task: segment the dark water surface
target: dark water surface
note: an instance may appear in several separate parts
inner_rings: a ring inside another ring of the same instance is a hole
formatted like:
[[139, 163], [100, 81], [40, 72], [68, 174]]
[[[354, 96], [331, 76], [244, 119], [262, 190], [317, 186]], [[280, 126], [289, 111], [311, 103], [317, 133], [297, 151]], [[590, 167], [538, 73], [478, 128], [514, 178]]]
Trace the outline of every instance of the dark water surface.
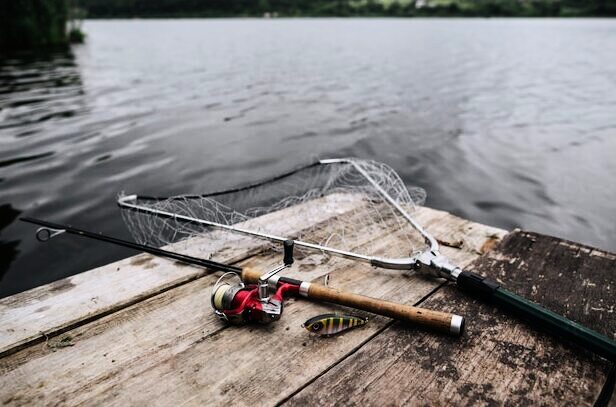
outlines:
[[170, 20], [86, 21], [87, 43], [70, 50], [0, 59], [0, 297], [85, 270], [131, 254], [128, 250], [67, 236], [42, 245], [34, 239], [34, 227], [15, 220], [22, 214], [129, 237], [114, 201], [119, 191], [160, 195], [203, 192], [273, 175], [320, 157], [357, 156], [390, 163], [408, 184], [423, 186], [428, 192], [428, 204], [476, 221], [506, 228], [522, 227], [616, 251], [616, 20], [420, 20], [414, 19], [238, 20]]

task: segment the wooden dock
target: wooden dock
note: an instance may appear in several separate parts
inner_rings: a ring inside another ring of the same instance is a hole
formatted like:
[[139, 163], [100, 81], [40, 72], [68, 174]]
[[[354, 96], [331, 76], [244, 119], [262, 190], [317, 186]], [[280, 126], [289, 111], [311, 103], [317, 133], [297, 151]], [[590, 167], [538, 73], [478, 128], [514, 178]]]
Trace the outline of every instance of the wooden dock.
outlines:
[[[316, 253], [300, 258], [284, 275], [319, 282], [328, 274], [331, 286], [357, 293], [459, 314], [467, 317], [467, 332], [458, 340], [376, 316], [366, 326], [329, 338], [311, 336], [299, 325], [309, 318], [337, 308], [300, 299], [287, 299], [281, 320], [267, 326], [226, 326], [214, 316], [210, 306], [210, 291], [219, 274], [142, 254], [0, 300], [0, 405], [255, 405], [469, 405], [482, 404], [607, 405], [613, 391], [616, 369], [605, 360], [535, 330], [492, 307], [464, 295], [442, 280], [419, 275], [388, 271]], [[607, 252], [530, 232], [506, 231], [464, 220], [441, 211], [420, 207], [416, 217], [443, 245], [443, 253], [460, 265], [499, 280], [514, 291], [612, 338], [616, 337], [616, 256]], [[267, 251], [262, 243], [246, 238], [229, 247], [217, 246], [213, 259], [266, 271], [280, 263], [280, 254]], [[392, 242], [394, 229], [388, 235], [357, 235], [357, 246], [378, 241], [384, 248]], [[285, 211], [268, 215], [270, 223], [289, 216]], [[295, 216], [292, 228], [305, 229], [301, 216]], [[195, 256], [200, 241], [193, 241]]]

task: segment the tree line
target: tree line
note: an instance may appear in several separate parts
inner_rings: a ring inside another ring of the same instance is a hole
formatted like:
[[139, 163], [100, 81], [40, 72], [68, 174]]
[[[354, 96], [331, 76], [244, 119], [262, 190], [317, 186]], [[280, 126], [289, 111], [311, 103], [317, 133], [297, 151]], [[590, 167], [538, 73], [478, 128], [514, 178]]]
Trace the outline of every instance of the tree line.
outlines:
[[446, 16], [495, 16], [541, 16], [566, 17], [583, 16], [616, 16], [616, 0], [80, 0], [90, 18], [163, 17], [226, 17], [276, 15], [284, 17], [353, 16], [395, 16], [399, 17]]
[[80, 22], [85, 14], [75, 5], [76, 0], [0, 0], [0, 51], [10, 51], [33, 48], [47, 48], [60, 45], [65, 45], [71, 42], [81, 42], [85, 39], [80, 29]]
[[89, 18], [180, 17], [256, 17], [264, 15], [286, 17], [329, 17], [372, 16], [417, 17], [455, 16], [470, 17], [506, 17], [510, 16], [543, 17], [616, 16], [616, 0], [0, 0], [0, 50], [47, 46], [83, 40], [83, 36], [77, 27], [67, 27], [67, 21], [75, 21], [71, 14], [78, 10], [80, 16]]

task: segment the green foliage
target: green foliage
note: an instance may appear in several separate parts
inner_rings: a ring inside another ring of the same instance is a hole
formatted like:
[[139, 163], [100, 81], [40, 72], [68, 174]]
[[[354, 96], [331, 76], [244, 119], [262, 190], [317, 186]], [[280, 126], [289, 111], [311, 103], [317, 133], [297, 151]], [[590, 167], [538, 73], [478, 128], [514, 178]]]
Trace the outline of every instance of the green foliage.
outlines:
[[275, 13], [280, 16], [397, 16], [401, 17], [418, 16], [529, 16], [585, 16], [608, 15], [616, 16], [616, 0], [429, 0], [425, 1], [415, 0], [82, 0], [82, 5], [87, 8], [90, 17], [214, 17], [241, 16], [261, 16], [265, 13]]
[[66, 25], [68, 8], [66, 0], [1, 0], [0, 5], [0, 49], [12, 49], [61, 44], [66, 42]]
[[73, 28], [69, 30], [68, 34], [68, 38], [69, 42], [74, 43], [83, 43], [85, 39], [85, 35], [80, 29], [76, 28]]

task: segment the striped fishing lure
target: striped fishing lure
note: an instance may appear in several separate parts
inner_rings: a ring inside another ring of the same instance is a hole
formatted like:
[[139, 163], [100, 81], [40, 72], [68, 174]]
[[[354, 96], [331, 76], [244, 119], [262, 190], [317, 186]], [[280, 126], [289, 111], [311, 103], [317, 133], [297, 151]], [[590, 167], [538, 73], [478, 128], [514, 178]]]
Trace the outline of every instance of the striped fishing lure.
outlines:
[[322, 335], [333, 335], [348, 329], [358, 326], [364, 325], [368, 322], [368, 318], [349, 315], [344, 315], [331, 313], [329, 314], [324, 314], [313, 317], [306, 321], [302, 326], [310, 332]]

